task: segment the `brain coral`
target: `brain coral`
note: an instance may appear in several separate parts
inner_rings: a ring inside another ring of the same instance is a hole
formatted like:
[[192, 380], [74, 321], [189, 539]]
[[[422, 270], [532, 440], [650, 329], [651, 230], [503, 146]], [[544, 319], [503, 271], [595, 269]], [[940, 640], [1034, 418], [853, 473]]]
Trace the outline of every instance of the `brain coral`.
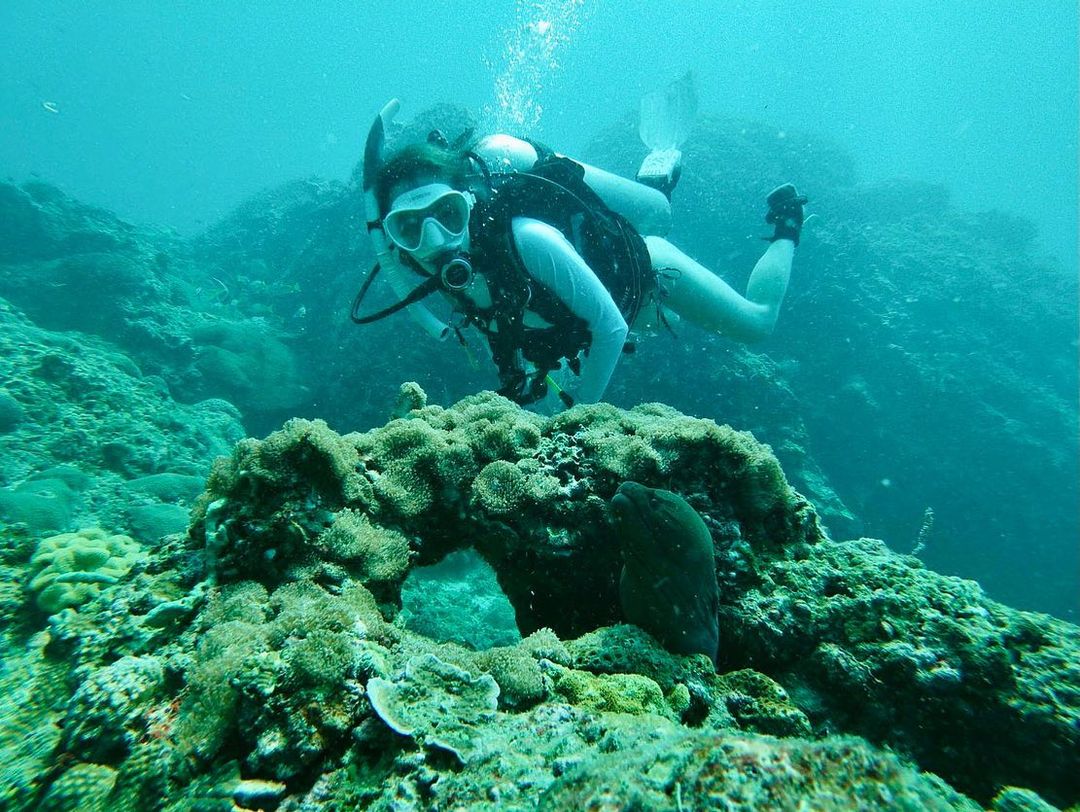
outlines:
[[29, 590], [35, 594], [37, 607], [47, 614], [53, 614], [65, 608], [80, 606], [95, 597], [103, 588], [116, 583], [145, 557], [138, 543], [125, 535], [110, 535], [98, 528], [89, 528], [53, 536], [41, 540], [31, 558]]

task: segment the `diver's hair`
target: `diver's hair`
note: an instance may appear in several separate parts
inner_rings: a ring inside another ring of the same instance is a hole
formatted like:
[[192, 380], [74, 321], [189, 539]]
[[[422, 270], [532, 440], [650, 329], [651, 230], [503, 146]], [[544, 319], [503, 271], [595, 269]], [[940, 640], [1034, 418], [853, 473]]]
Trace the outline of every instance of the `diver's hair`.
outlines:
[[385, 161], [376, 176], [375, 192], [380, 211], [384, 213], [389, 210], [391, 192], [398, 185], [412, 181], [430, 178], [441, 180], [458, 189], [466, 189], [471, 170], [471, 156], [476, 141], [470, 140], [467, 144], [453, 148], [430, 142], [414, 143], [401, 148]]

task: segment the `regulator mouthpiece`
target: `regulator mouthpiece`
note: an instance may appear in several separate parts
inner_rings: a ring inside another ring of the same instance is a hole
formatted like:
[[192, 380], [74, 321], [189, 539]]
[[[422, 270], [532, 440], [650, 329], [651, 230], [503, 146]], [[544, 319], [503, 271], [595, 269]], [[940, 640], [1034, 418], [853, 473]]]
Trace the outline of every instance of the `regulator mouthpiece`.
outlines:
[[440, 277], [445, 288], [449, 290], [463, 290], [471, 284], [474, 276], [473, 268], [467, 256], [459, 254], [449, 259], [441, 268]]

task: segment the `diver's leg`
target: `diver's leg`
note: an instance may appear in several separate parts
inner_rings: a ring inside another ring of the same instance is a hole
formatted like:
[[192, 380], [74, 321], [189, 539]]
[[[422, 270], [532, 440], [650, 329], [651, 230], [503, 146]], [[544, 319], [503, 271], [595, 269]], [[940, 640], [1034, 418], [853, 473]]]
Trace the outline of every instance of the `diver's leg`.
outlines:
[[740, 341], [751, 341], [765, 337], [772, 332], [787, 288], [794, 254], [794, 242], [789, 239], [778, 239], [771, 243], [753, 269], [745, 298], [716, 275], [668, 241], [658, 237], [646, 237], [645, 241], [655, 270], [661, 275], [661, 286], [664, 292], [662, 304], [680, 316], [701, 327]]
[[597, 193], [607, 206], [627, 218], [640, 234], [663, 235], [670, 231], [672, 217], [670, 200], [656, 189], [636, 181], [625, 178], [587, 164], [581, 164], [584, 168], [584, 180]]

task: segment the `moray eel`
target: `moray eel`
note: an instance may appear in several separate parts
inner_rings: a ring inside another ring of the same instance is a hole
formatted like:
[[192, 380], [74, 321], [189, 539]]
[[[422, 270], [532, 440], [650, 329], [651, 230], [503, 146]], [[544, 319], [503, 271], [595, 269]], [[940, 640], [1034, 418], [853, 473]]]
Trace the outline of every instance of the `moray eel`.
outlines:
[[651, 634], [673, 653], [684, 654], [705, 653], [716, 663], [718, 644], [718, 592], [711, 535], [699, 514], [681, 496], [666, 490], [654, 489], [629, 481], [621, 484], [610, 503], [624, 557], [619, 589], [621, 606], [626, 619]]

